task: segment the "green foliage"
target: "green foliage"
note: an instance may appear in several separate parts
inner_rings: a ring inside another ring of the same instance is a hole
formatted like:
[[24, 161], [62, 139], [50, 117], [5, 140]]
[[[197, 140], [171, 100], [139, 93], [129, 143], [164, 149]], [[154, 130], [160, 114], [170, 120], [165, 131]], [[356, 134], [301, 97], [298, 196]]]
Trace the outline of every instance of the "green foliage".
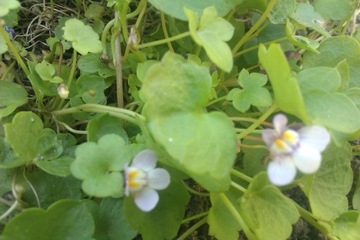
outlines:
[[11, 9], [15, 9], [20, 7], [20, 5], [19, 1], [15, 0], [9, 0], [5, 1], [1, 1], [0, 4], [0, 17], [2, 17], [8, 14]]
[[232, 53], [225, 41], [229, 41], [232, 37], [234, 32], [234, 27], [228, 22], [224, 19], [217, 16], [217, 12], [214, 7], [210, 7], [205, 9], [202, 15], [199, 20], [197, 13], [185, 8], [185, 12], [187, 16], [189, 23], [189, 27], [190, 33], [193, 39], [198, 45], [203, 46], [207, 54], [212, 61], [221, 69], [228, 72], [232, 69], [233, 65]]
[[10, 223], [6, 226], [0, 239], [11, 239], [25, 240], [47, 239], [49, 235], [53, 240], [59, 240], [69, 238], [73, 238], [86, 240], [91, 239], [94, 229], [94, 222], [90, 213], [84, 205], [74, 201], [68, 200], [61, 200], [50, 206], [46, 211], [41, 209], [35, 208], [28, 209], [19, 214], [9, 222]]
[[11, 82], [4, 81], [0, 81], [0, 119], [9, 115], [15, 111], [16, 109], [24, 104], [28, 102], [27, 96], [27, 92], [21, 85]]
[[99, 139], [98, 143], [90, 142], [84, 143], [78, 146], [76, 150], [76, 159], [71, 165], [71, 173], [77, 178], [83, 180], [82, 184], [82, 188], [88, 195], [100, 197], [106, 197], [110, 196], [115, 197], [121, 197], [124, 193], [122, 187], [124, 183], [123, 176], [121, 172], [126, 164], [130, 162], [132, 155], [131, 149], [125, 145], [125, 141], [117, 135], [113, 134], [108, 134]]
[[267, 89], [263, 87], [266, 83], [267, 79], [266, 75], [261, 74], [257, 73], [253, 73], [249, 74], [247, 70], [243, 69], [240, 73], [238, 77], [238, 82], [242, 89], [235, 88], [230, 91], [227, 97], [228, 100], [232, 100], [235, 108], [241, 112], [246, 112], [250, 107], [252, 105], [259, 107], [267, 107], [271, 105], [272, 101], [271, 95]]
[[299, 219], [299, 214], [293, 203], [288, 199], [275, 187], [267, 184], [266, 175], [261, 173], [256, 176], [241, 199], [240, 206], [240, 212], [247, 224], [259, 239], [267, 239], [272, 240], [281, 239], [285, 239], [289, 237], [292, 229], [291, 224], [293, 224]]
[[86, 25], [81, 21], [76, 19], [70, 19], [65, 22], [65, 26], [63, 28], [64, 33], [63, 37], [67, 40], [72, 42], [73, 48], [81, 54], [84, 55], [88, 54], [89, 52], [94, 53], [100, 52], [102, 50], [102, 46], [98, 36], [90, 26]]

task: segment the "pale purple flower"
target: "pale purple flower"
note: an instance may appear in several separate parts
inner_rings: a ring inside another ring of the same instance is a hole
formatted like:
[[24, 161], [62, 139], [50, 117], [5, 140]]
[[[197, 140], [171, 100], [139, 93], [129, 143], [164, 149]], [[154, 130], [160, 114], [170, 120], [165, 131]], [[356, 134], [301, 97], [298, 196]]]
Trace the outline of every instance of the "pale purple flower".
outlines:
[[156, 168], [156, 162], [157, 158], [155, 152], [150, 150], [143, 150], [136, 155], [132, 162], [130, 166], [125, 166], [125, 195], [127, 196], [131, 195], [134, 199], [135, 203], [141, 210], [146, 212], [150, 211], [155, 208], [159, 200], [159, 194], [154, 190], [161, 190], [166, 188], [170, 183], [170, 176], [166, 169], [160, 168]]
[[298, 129], [292, 129], [287, 126], [287, 120], [286, 116], [282, 114], [278, 114], [273, 119], [274, 129], [267, 129], [262, 132], [262, 137], [264, 141], [269, 149], [272, 156], [272, 160], [269, 164], [267, 170], [270, 181], [274, 184], [279, 186], [286, 185], [292, 182], [296, 175], [296, 169], [303, 173], [308, 174], [314, 173], [319, 169], [321, 162], [321, 152], [324, 151], [330, 140], [330, 136], [328, 132], [325, 128], [316, 125], [303, 127]]

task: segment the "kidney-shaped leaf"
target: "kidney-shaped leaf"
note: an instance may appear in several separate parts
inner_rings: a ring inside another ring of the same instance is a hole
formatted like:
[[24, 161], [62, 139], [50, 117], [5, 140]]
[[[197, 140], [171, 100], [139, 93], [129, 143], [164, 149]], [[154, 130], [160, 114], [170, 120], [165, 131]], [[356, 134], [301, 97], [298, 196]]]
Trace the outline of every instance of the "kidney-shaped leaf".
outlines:
[[20, 85], [12, 82], [4, 81], [0, 81], [0, 118], [4, 117], [10, 114], [18, 107], [26, 103], [27, 101], [27, 91]]

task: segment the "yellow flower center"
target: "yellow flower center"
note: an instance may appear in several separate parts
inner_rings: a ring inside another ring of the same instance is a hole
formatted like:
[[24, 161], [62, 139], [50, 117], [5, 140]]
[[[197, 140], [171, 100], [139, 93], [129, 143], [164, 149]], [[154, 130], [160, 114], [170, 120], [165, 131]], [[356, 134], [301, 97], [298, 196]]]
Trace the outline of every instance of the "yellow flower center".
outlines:
[[286, 130], [279, 138], [275, 139], [275, 140], [271, 148], [272, 151], [278, 153], [288, 153], [292, 152], [294, 148], [298, 145], [299, 139], [298, 133], [293, 130]]
[[130, 167], [127, 172], [127, 183], [130, 191], [135, 192], [133, 191], [137, 191], [141, 189], [148, 183], [147, 176], [146, 172], [143, 171], [137, 168]]

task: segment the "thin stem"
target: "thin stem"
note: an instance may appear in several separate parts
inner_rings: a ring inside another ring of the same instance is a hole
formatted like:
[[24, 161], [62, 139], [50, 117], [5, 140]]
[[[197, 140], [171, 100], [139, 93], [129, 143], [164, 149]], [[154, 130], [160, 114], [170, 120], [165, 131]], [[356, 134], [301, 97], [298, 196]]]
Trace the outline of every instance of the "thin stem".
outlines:
[[263, 145], [254, 145], [240, 144], [241, 149], [242, 148], [253, 149], [267, 149], [267, 147]]
[[57, 121], [58, 123], [65, 127], [65, 129], [66, 129], [70, 132], [74, 133], [75, 134], [86, 135], [87, 133], [87, 131], [79, 130], [74, 129], [70, 127], [70, 126], [63, 122], [59, 121]]
[[260, 18], [258, 20], [240, 40], [233, 49], [232, 51], [233, 55], [243, 46], [243, 44], [250, 40], [253, 34], [258, 30], [261, 25], [265, 20], [268, 16], [270, 12], [274, 6], [277, 1], [278, 0], [271, 0], [267, 7]]
[[101, 36], [101, 41], [103, 50], [103, 54], [106, 55], [107, 55], [107, 49], [106, 44], [107, 40], [107, 36], [110, 30], [113, 26], [115, 22], [115, 19], [112, 19], [112, 20], [108, 22], [104, 28], [104, 29]]
[[112, 116], [128, 121], [137, 125], [139, 125], [137, 118], [141, 119], [139, 120], [144, 120], [143, 116], [131, 111], [125, 109], [108, 106], [97, 104], [85, 104], [74, 107], [55, 111], [52, 112], [53, 115], [57, 116], [76, 113], [79, 112], [84, 112], [103, 113], [107, 113]]
[[[116, 75], [116, 87], [117, 105], [119, 108], [123, 108], [124, 106], [123, 82], [122, 75], [121, 48], [120, 32], [119, 28], [117, 28], [118, 25], [115, 21], [114, 30], [115, 39], [114, 42], [114, 64]], [[120, 13], [121, 12], [117, 11], [115, 13], [115, 17], [116, 21], [118, 21]]]
[[[234, 53], [234, 58], [241, 56], [241, 55], [254, 50], [258, 49], [260, 45], [258, 44], [253, 46], [252, 46], [248, 48], [238, 52], [235, 55]], [[261, 43], [261, 44], [266, 45], [268, 45], [274, 43], [283, 41], [288, 39], [288, 37], [286, 36], [281, 38], [280, 38], [270, 41]]]
[[245, 188], [238, 184], [234, 182], [231, 182], [231, 186], [232, 186], [243, 193], [247, 192], [246, 191], [246, 188]]
[[239, 134], [238, 134], [237, 138], [240, 139], [244, 138], [244, 137], [252, 132], [266, 120], [277, 108], [278, 107], [274, 104], [255, 122], [244, 131]]
[[[169, 36], [166, 25], [165, 16], [163, 12], [160, 13], [161, 23], [164, 35], [166, 39], [169, 39]], [[167, 42], [168, 48], [169, 48], [171, 52], [175, 52], [172, 46], [171, 42]]]
[[250, 183], [250, 181], [251, 183], [253, 179], [250, 177], [234, 169], [231, 169], [231, 174], [232, 174], [237, 177], [242, 179]]
[[211, 194], [207, 193], [199, 192], [195, 190], [190, 187], [184, 182], [183, 183], [185, 187], [186, 187], [188, 191], [196, 195], [201, 196], [207, 197]]
[[207, 212], [203, 212], [190, 217], [182, 220], [181, 224], [183, 224], [191, 221], [198, 218], [206, 216], [209, 214], [209, 211], [205, 211]]
[[232, 215], [233, 216], [249, 239], [257, 239], [257, 238], [251, 231], [248, 227], [245, 222], [242, 218], [240, 214], [236, 209], [231, 202], [224, 193], [219, 193], [219, 196]]
[[19, 204], [20, 203], [16, 200], [7, 211], [0, 216], [0, 221], [4, 220], [7, 216], [8, 217], [18, 206]]
[[217, 98], [212, 101], [208, 102], [206, 106], [207, 106], [207, 107], [219, 102], [222, 101], [226, 100], [227, 96], [223, 96], [218, 98]]
[[140, 13], [145, 5], [146, 5], [147, 1], [148, 0], [141, 0], [137, 8], [132, 12], [126, 15], [126, 17], [127, 19], [135, 17]]
[[[257, 120], [257, 119], [246, 117], [231, 117], [229, 118], [233, 121], [237, 121], [252, 122], [256, 122]], [[262, 122], [261, 125], [264, 125], [269, 127], [273, 127], [273, 124], [272, 124], [268, 122]]]
[[183, 240], [185, 239], [193, 232], [198, 228], [207, 222], [207, 217], [206, 217], [202, 219], [192, 226], [184, 233], [178, 238], [176, 239], [179, 240]]
[[190, 36], [190, 32], [186, 32], [179, 34], [175, 36], [165, 39], [163, 39], [147, 43], [141, 44], [136, 47], [139, 49], [149, 47], [155, 46], [168, 43], [169, 42], [174, 41]]

